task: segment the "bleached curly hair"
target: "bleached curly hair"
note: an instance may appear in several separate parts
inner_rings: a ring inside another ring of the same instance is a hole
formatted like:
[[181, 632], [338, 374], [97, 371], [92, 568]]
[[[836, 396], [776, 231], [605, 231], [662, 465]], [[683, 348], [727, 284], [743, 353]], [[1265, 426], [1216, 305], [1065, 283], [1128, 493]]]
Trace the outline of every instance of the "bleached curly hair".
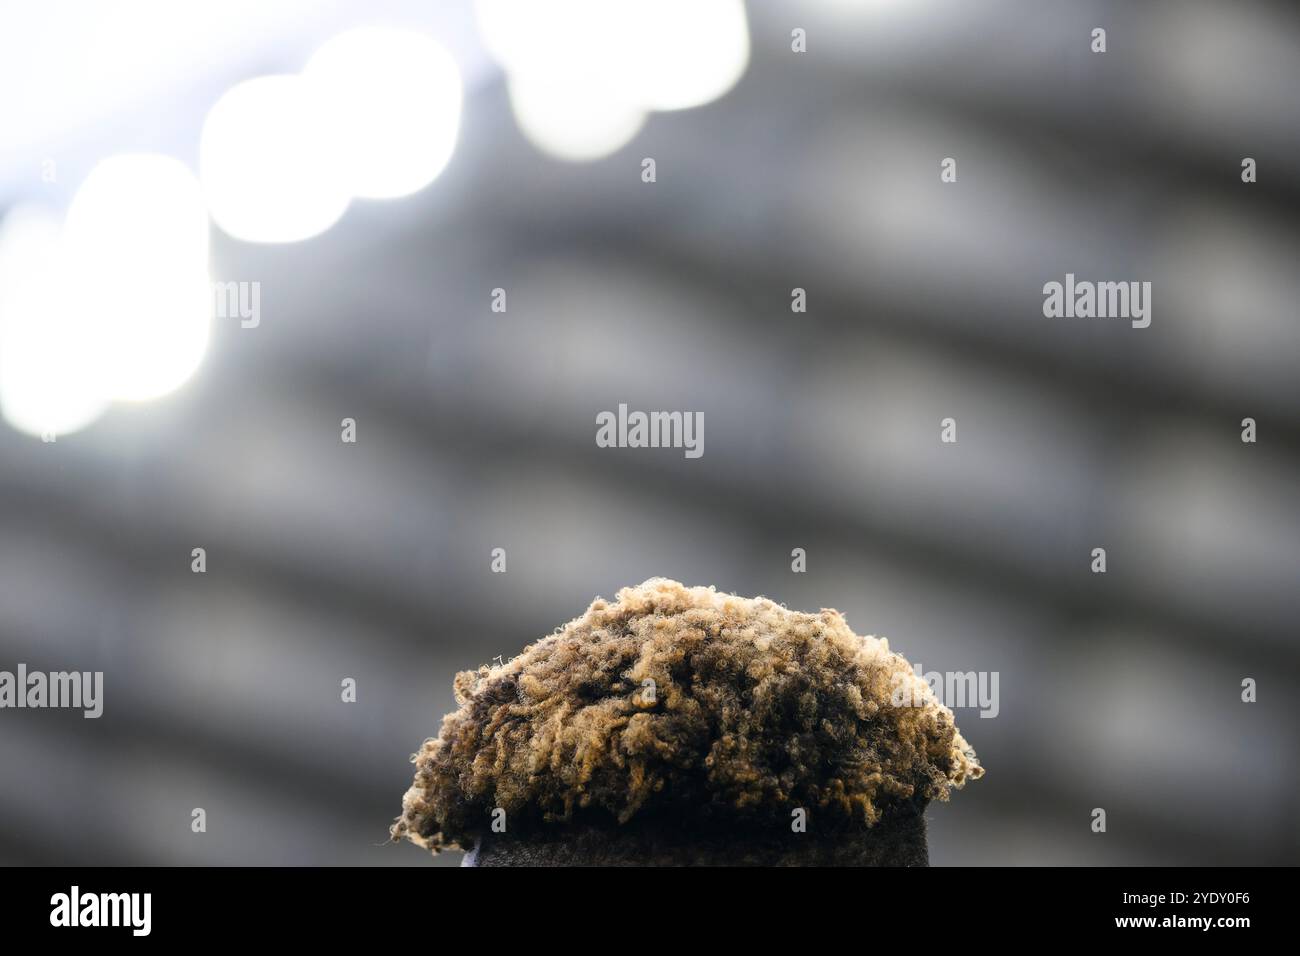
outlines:
[[799, 613], [761, 597], [750, 599], [662, 579], [621, 590], [613, 602], [597, 598], [584, 614], [504, 665], [459, 673], [454, 683], [459, 708], [444, 718], [441, 732], [412, 757], [417, 772], [390, 833], [431, 849], [470, 847], [489, 829], [495, 809], [505, 809], [512, 831], [577, 822], [616, 827], [631, 820], [670, 819], [674, 826], [789, 826], [791, 808], [801, 807], [835, 827], [870, 828], [892, 805], [940, 800], [984, 772], [948, 710], [902, 656], [890, 651], [886, 640], [853, 634], [840, 612]]

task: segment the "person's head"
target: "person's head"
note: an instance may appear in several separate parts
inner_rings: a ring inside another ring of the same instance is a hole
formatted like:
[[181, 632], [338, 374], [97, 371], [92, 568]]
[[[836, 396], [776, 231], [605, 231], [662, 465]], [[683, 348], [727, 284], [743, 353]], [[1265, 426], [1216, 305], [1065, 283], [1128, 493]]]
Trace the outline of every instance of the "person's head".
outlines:
[[855, 635], [838, 612], [794, 613], [764, 598], [748, 599], [657, 578], [619, 592], [613, 603], [597, 599], [583, 615], [502, 666], [460, 673], [454, 683], [460, 708], [444, 718], [442, 731], [415, 755], [416, 775], [391, 834], [433, 849], [463, 846], [476, 862], [782, 863], [793, 862], [924, 863], [924, 806], [984, 771], [932, 690], [884, 640]]

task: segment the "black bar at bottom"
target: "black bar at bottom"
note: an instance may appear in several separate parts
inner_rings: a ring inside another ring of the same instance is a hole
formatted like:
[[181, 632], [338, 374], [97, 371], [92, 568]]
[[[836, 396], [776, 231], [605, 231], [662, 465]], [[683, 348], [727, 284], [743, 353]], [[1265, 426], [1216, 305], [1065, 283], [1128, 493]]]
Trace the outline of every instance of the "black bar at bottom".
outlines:
[[639, 939], [651, 946], [666, 939], [698, 937], [706, 928], [712, 938], [734, 943], [778, 931], [812, 932], [809, 942], [845, 931], [868, 947], [877, 933], [916, 934], [917, 943], [1040, 940], [1045, 930], [1070, 936], [1182, 942], [1198, 938], [1229, 944], [1258, 929], [1280, 935], [1297, 919], [1282, 910], [1295, 876], [1290, 869], [828, 869], [813, 873], [781, 869], [590, 869], [481, 871], [451, 868], [375, 869], [184, 868], [2, 869], [0, 907], [7, 935], [50, 934], [89, 944], [151, 940], [213, 944], [286, 941], [299, 945], [408, 938], [434, 948], [496, 943], [510, 947], [560, 932], [584, 935], [583, 950]]

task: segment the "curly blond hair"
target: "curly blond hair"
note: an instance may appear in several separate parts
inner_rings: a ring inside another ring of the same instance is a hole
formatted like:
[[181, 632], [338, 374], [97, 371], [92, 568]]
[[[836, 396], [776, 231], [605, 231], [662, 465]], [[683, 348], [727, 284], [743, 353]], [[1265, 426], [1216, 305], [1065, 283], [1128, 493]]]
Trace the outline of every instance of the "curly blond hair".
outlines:
[[459, 708], [444, 718], [441, 733], [412, 757], [417, 773], [390, 834], [432, 849], [470, 847], [491, 825], [494, 811], [505, 810], [511, 831], [583, 821], [612, 826], [664, 816], [683, 826], [789, 824], [791, 808], [801, 807], [836, 826], [871, 827], [892, 805], [940, 800], [984, 772], [955, 725], [952, 714], [884, 639], [856, 636], [835, 609], [814, 614], [791, 611], [764, 598], [749, 599], [660, 578], [621, 590], [613, 602], [597, 598], [584, 614], [503, 665], [458, 673], [454, 685]]

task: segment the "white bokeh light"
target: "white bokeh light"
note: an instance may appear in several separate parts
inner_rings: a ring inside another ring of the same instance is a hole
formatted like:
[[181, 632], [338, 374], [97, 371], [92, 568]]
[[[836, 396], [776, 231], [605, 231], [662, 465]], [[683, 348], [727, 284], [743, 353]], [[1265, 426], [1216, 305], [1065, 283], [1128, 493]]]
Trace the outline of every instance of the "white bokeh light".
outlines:
[[162, 155], [136, 154], [112, 157], [97, 165], [75, 194], [64, 227], [64, 276], [72, 318], [84, 332], [102, 395], [110, 399], [135, 400], [154, 398], [174, 390], [191, 376], [205, 353], [210, 332], [211, 294], [208, 273], [208, 221], [198, 180], [182, 162]]
[[29, 435], [67, 435], [86, 427], [102, 414], [108, 403], [99, 387], [84, 316], [67, 307], [60, 221], [50, 212], [36, 207], [21, 206], [11, 210], [0, 224], [0, 411], [11, 426]]
[[623, 0], [559, 0], [546, 4], [517, 0], [475, 0], [475, 10], [479, 29], [485, 45], [496, 61], [509, 73], [523, 74], [566, 73], [577, 79], [590, 80], [594, 71], [617, 63], [614, 49], [623, 44], [627, 19], [636, 12], [623, 5]]
[[332, 117], [334, 134], [331, 149], [338, 159], [347, 190], [354, 196], [366, 198], [393, 198], [412, 194], [430, 184], [446, 166], [456, 145], [462, 104], [462, 83], [458, 66], [452, 56], [431, 37], [410, 31], [380, 28], [354, 30], [331, 39], [312, 57], [302, 74]]
[[587, 84], [575, 85], [549, 75], [511, 77], [508, 82], [511, 107], [521, 131], [537, 148], [557, 158], [573, 161], [590, 161], [612, 154], [632, 140], [644, 124], [646, 116], [644, 111], [603, 95], [601, 90]]
[[626, 98], [648, 109], [664, 111], [698, 107], [721, 97], [736, 84], [749, 64], [750, 46], [747, 20], [743, 0], [657, 0], [653, 5], [614, 4], [623, 12], [626, 35], [613, 80]]
[[508, 74], [514, 110], [526, 135], [544, 151], [563, 159], [590, 159], [609, 154], [635, 135], [645, 112], [685, 109], [711, 102], [730, 90], [747, 68], [751, 48], [743, 0], [663, 0], [648, 6], [629, 0], [557, 0], [543, 5], [532, 0], [476, 0], [476, 14], [485, 45]]
[[276, 74], [245, 81], [228, 90], [207, 114], [201, 135], [199, 169], [208, 209], [215, 223], [231, 236], [250, 242], [279, 243], [305, 240], [329, 229], [342, 215], [352, 198], [337, 149], [337, 137], [324, 102], [301, 76]]

